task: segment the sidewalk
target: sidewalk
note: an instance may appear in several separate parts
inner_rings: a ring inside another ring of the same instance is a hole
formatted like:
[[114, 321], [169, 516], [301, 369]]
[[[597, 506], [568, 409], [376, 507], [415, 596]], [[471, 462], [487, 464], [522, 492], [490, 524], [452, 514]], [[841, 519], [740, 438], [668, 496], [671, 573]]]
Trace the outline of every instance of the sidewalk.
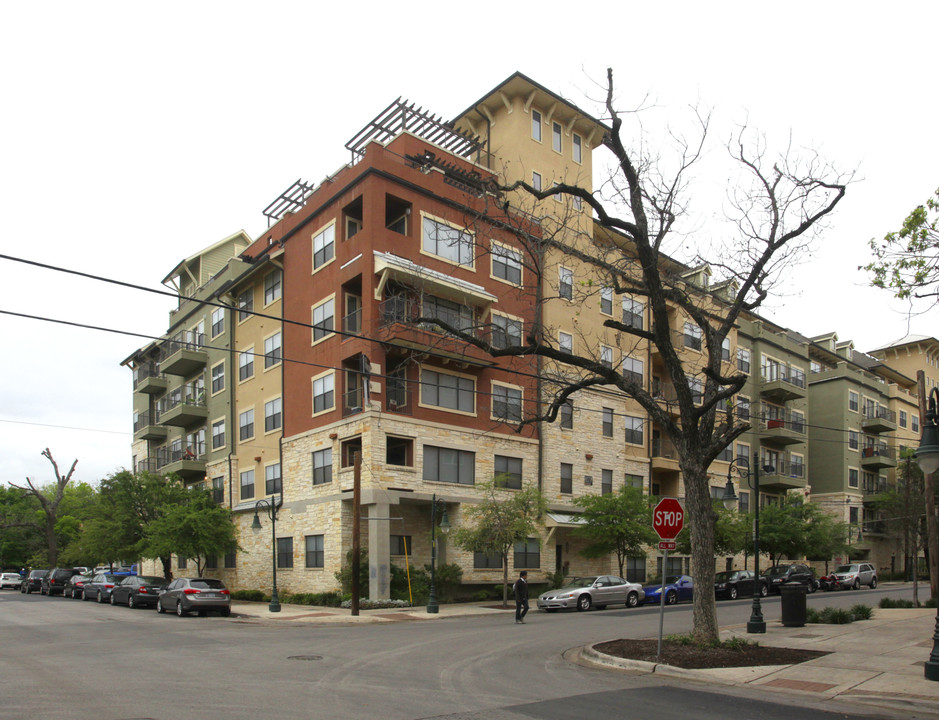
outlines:
[[361, 610], [359, 616], [353, 616], [349, 608], [332, 608], [282, 604], [280, 612], [274, 613], [270, 611], [267, 603], [239, 601], [232, 601], [232, 617], [243, 622], [286, 622], [340, 624], [371, 623], [434, 620], [448, 617], [514, 612], [514, 600], [511, 600], [508, 609], [502, 610], [499, 600], [484, 604], [467, 603], [451, 604], [440, 604], [438, 614], [427, 613], [425, 607], [392, 608]]

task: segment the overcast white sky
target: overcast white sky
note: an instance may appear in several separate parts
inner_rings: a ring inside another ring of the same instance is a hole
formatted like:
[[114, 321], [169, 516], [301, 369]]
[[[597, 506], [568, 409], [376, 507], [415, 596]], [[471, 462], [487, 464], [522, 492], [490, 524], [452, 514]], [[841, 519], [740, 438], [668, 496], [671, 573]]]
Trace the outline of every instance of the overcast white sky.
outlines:
[[[797, 144], [813, 146], [842, 168], [858, 168], [857, 178], [820, 241], [812, 262], [792, 272], [786, 296], [769, 302], [762, 313], [809, 336], [833, 330], [867, 350], [913, 332], [937, 336], [935, 313], [907, 319], [905, 306], [870, 288], [856, 267], [868, 258], [867, 241], [899, 227], [904, 217], [939, 186], [934, 44], [939, 4], [932, 2], [865, 3], [475, 3], [459, 11], [447, 3], [361, 3], [324, 10], [324, 2], [6, 3], [0, 39], [0, 253], [155, 287], [181, 259], [242, 228], [254, 237], [266, 227], [261, 210], [297, 178], [317, 183], [349, 159], [342, 144], [398, 95], [449, 119], [517, 69], [599, 116], [594, 80], [615, 68], [622, 108], [632, 107], [648, 94], [666, 111], [701, 101], [715, 109], [715, 129], [724, 134], [741, 118], [781, 141], [791, 132]], [[53, 480], [41, 452], [47, 445], [63, 467], [78, 459], [76, 479], [93, 482], [131, 462], [131, 375], [118, 363], [146, 340], [0, 315], [0, 483]], [[0, 309], [152, 335], [165, 331], [171, 300], [1, 260]], [[705, 187], [724, 180], [704, 177]]]

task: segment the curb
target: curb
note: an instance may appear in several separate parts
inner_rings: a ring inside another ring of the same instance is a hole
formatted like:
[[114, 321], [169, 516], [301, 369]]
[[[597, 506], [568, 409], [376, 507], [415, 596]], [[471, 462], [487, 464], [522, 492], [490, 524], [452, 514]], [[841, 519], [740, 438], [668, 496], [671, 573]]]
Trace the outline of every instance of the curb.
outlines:
[[660, 675], [666, 677], [727, 685], [739, 685], [736, 681], [713, 676], [705, 670], [681, 668], [663, 663], [658, 663], [615, 657], [597, 651], [593, 645], [582, 647], [580, 655], [593, 664], [639, 673]]

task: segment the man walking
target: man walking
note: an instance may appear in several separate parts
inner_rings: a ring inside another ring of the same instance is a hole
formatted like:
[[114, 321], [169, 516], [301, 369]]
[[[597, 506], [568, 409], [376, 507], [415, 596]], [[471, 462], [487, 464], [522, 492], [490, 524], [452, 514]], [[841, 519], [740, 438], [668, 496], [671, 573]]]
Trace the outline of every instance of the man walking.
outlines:
[[527, 571], [522, 570], [513, 587], [516, 605], [516, 617], [515, 622], [524, 624], [524, 617], [527, 613], [529, 609], [527, 577]]

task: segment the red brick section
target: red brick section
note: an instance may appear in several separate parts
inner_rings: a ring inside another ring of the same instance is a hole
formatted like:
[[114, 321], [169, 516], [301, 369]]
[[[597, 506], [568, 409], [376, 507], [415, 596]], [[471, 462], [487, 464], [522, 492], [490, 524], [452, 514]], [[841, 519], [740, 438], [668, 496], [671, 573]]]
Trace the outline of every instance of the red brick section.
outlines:
[[834, 684], [822, 683], [781, 678], [780, 678], [762, 684], [762, 685], [790, 689], [814, 692], [825, 692], [837, 686]]

